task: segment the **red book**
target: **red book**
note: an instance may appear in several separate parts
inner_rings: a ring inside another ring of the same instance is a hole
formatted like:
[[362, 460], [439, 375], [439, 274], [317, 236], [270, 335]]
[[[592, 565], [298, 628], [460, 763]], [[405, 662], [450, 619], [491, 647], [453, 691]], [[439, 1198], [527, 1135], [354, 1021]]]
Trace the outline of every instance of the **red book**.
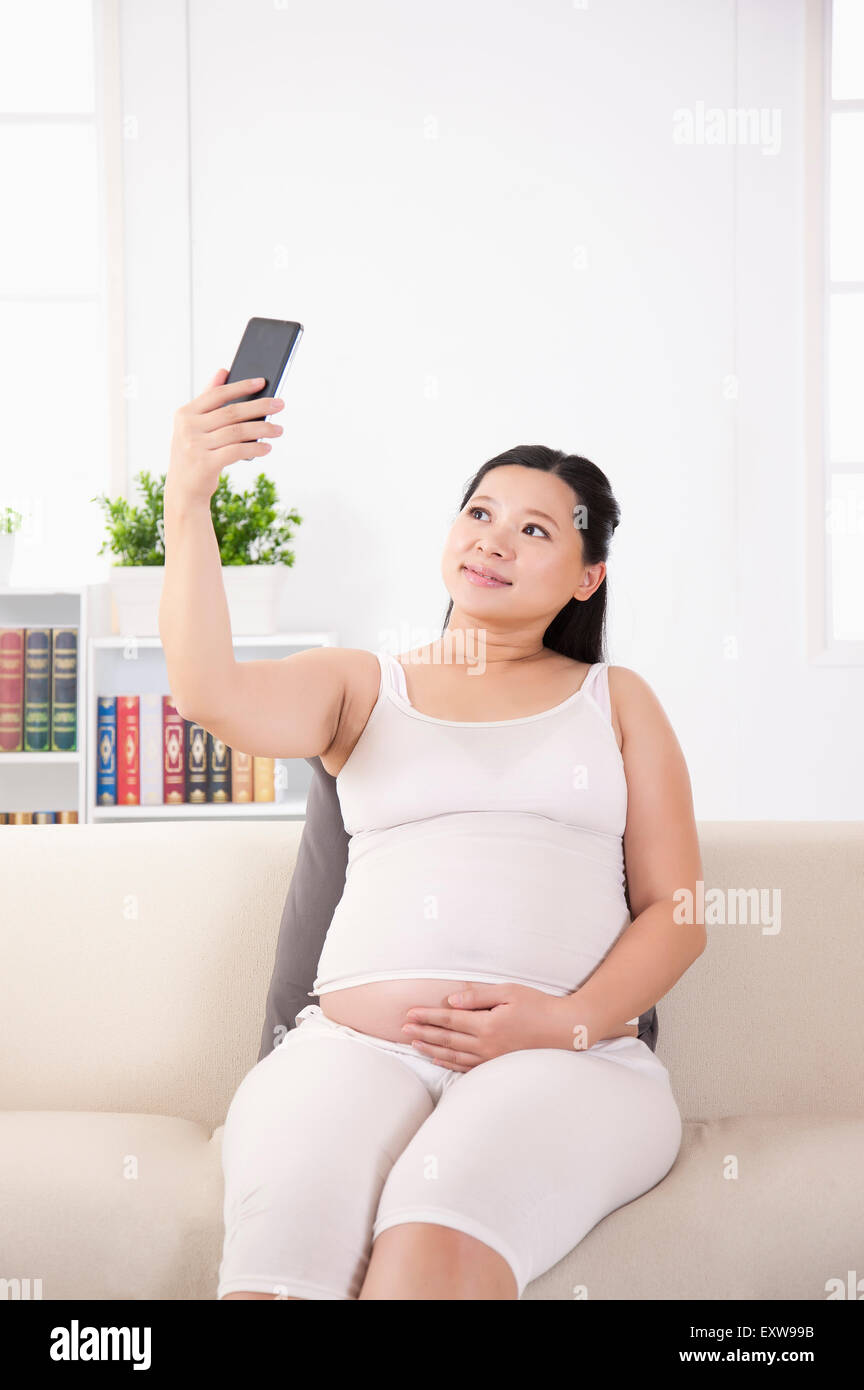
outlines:
[[117, 695], [117, 793], [116, 802], [118, 806], [140, 804], [139, 745], [140, 739], [139, 706], [139, 695]]
[[24, 642], [24, 628], [0, 628], [0, 752], [22, 751], [23, 745]]
[[183, 718], [172, 701], [171, 694], [162, 696], [163, 718], [163, 804], [183, 804], [185, 800], [184, 723]]

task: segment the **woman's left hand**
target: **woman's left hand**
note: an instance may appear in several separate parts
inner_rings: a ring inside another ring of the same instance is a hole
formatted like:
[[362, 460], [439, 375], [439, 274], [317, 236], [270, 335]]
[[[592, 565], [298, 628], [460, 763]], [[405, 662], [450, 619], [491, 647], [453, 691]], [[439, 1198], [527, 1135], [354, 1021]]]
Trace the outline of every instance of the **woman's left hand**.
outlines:
[[417, 1007], [406, 1011], [405, 1042], [412, 1042], [417, 1052], [452, 1070], [468, 1071], [480, 1063], [508, 1052], [524, 1049], [567, 1046], [567, 1026], [561, 1014], [562, 997], [518, 984], [474, 984], [448, 998], [449, 1008]]

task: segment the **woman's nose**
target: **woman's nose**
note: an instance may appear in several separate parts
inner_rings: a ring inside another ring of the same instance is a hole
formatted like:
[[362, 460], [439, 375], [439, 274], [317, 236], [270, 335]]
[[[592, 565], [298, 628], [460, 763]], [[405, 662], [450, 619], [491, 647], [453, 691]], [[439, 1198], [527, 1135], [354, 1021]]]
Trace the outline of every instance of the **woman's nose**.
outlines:
[[504, 539], [487, 534], [485, 541], [481, 547], [483, 553], [493, 553], [499, 556], [504, 556], [508, 549], [507, 543]]

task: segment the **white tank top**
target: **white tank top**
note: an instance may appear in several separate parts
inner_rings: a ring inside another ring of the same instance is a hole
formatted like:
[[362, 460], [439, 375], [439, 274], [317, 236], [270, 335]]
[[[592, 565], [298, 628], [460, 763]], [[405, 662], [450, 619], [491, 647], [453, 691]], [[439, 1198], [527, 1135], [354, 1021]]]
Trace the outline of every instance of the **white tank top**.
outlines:
[[627, 809], [627, 788], [622, 758], [612, 729], [606, 663], [592, 664], [580, 690], [553, 708], [521, 718], [480, 723], [439, 719], [417, 711], [408, 701], [404, 670], [394, 656], [378, 651], [381, 674], [378, 697], [356, 745], [335, 781], [349, 844], [345, 886], [325, 939], [312, 992], [316, 995], [369, 982], [402, 978], [432, 978], [521, 983], [558, 996], [573, 992], [590, 975], [631, 920], [624, 895], [623, 835]]

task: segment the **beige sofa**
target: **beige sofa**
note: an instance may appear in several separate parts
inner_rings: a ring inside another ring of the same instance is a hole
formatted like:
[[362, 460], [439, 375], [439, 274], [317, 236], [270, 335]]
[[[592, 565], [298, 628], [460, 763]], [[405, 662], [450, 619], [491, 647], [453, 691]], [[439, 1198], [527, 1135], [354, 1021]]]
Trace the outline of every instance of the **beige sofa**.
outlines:
[[[214, 1299], [222, 1238], [220, 1143], [227, 1106], [243, 1075], [256, 1061], [278, 926], [301, 834], [300, 821], [11, 827], [0, 829], [0, 1277], [51, 1299]], [[833, 1281], [864, 1273], [864, 1206], [859, 1195], [864, 1156], [862, 1009], [864, 950], [864, 823], [717, 823], [700, 824], [706, 886], [719, 891], [728, 916], [733, 890], [764, 889], [768, 913], [750, 913], [744, 924], [708, 924], [708, 949], [659, 1006], [659, 1055], [668, 1067], [685, 1124], [682, 1148], [672, 1170], [656, 1188], [602, 1220], [566, 1258], [527, 1288], [525, 1299], [825, 1299]], [[769, 925], [780, 891], [780, 931]]]

